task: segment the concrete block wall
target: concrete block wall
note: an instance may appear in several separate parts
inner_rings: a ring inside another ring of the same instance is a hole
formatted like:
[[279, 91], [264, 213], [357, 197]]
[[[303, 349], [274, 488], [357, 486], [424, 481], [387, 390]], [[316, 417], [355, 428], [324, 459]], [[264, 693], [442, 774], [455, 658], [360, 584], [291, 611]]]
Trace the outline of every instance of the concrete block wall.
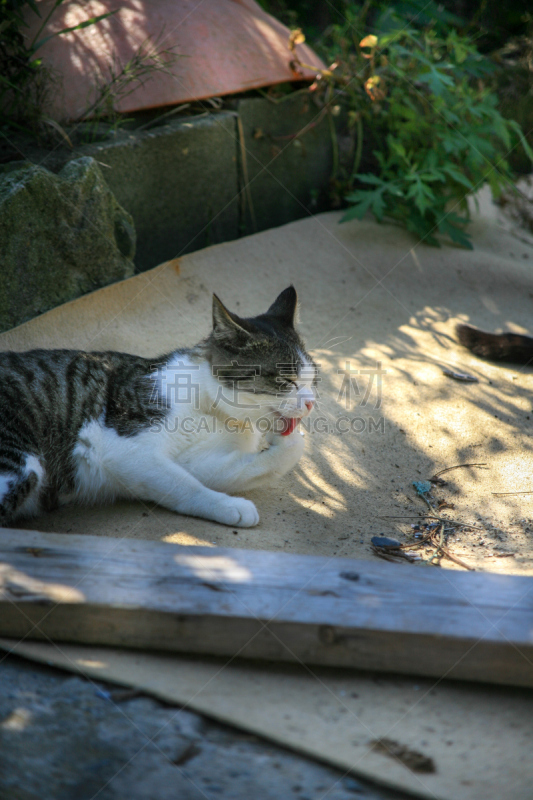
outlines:
[[137, 236], [136, 270], [143, 271], [164, 261], [206, 246], [283, 224], [324, 209], [326, 191], [332, 168], [332, 145], [328, 122], [304, 94], [297, 94], [277, 103], [261, 98], [236, 100], [233, 109], [169, 122], [142, 132], [120, 132], [116, 141], [84, 146], [73, 155], [93, 155], [101, 166], [106, 182], [123, 208], [134, 218]]
[[306, 94], [290, 96], [276, 103], [259, 98], [241, 100], [238, 105], [238, 113], [241, 121], [244, 138], [251, 204], [246, 204], [242, 229], [247, 233], [281, 225], [325, 209], [327, 190], [332, 171], [332, 143], [328, 120], [310, 100]]
[[115, 142], [86, 148], [100, 163], [106, 182], [118, 201], [133, 217], [137, 235], [136, 268], [141, 271], [184, 253], [218, 242], [237, 238], [239, 234], [238, 187], [234, 113], [223, 112], [206, 117], [173, 122], [146, 132], [124, 134]]
[[[136, 232], [136, 252], [127, 272], [115, 272], [113, 259], [102, 250], [100, 238], [89, 242], [92, 256], [103, 263], [96, 281], [88, 259], [74, 251], [70, 260], [54, 256], [50, 247], [50, 267], [36, 257], [40, 268], [34, 268], [25, 247], [15, 269], [17, 291], [12, 279], [6, 253], [15, 239], [4, 230], [0, 273], [4, 278], [4, 293], [0, 300], [0, 329], [4, 330], [68, 300], [133, 272], [140, 272], [191, 251], [284, 224], [327, 208], [327, 192], [332, 170], [332, 143], [328, 119], [311, 103], [307, 93], [295, 93], [276, 103], [266, 98], [244, 98], [226, 102], [227, 109], [167, 122], [150, 119], [150, 126], [136, 130], [119, 129], [115, 137], [67, 150], [59, 147], [29, 154], [28, 160], [2, 166], [2, 175], [13, 169], [38, 170], [55, 186], [68, 162], [95, 164], [81, 157], [90, 156], [97, 162], [102, 190], [111, 190], [110, 199], [121, 207], [121, 214]], [[34, 215], [30, 208], [28, 226], [40, 225], [45, 232], [55, 236], [61, 227], [51, 205], [45, 199]], [[73, 247], [83, 242], [74, 229]], [[71, 276], [80, 274], [84, 280], [73, 280]], [[135, 241], [133, 229], [127, 241]], [[101, 227], [99, 220], [93, 222], [95, 229]], [[39, 251], [40, 241], [34, 241]]]

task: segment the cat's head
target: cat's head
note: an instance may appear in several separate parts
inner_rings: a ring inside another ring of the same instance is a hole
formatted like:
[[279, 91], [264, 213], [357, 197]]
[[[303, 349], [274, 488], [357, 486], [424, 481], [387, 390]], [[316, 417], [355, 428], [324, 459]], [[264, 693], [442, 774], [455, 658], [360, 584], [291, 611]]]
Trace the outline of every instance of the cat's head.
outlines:
[[254, 317], [244, 318], [228, 310], [217, 296], [213, 295], [213, 329], [206, 342], [207, 357], [211, 365], [213, 376], [220, 386], [220, 392], [226, 403], [225, 410], [236, 418], [269, 416], [280, 420], [278, 427], [289, 433], [298, 421], [310, 413], [315, 400], [317, 369], [294, 325], [297, 307], [297, 295], [293, 286], [289, 286], [276, 299], [264, 314]]

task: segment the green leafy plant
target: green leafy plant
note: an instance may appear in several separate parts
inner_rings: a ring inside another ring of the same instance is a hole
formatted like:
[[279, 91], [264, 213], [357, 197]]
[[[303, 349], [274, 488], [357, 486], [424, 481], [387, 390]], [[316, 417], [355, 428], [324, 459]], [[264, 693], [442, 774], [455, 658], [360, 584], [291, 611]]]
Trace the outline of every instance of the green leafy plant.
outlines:
[[[331, 67], [319, 75], [314, 88], [331, 110], [344, 106], [354, 143], [352, 168], [344, 175], [336, 176], [349, 207], [342, 220], [360, 219], [370, 210], [379, 221], [389, 218], [397, 221], [429, 244], [439, 245], [438, 233], [445, 235], [460, 245], [472, 247], [465, 227], [468, 222], [468, 198], [487, 182], [496, 196], [513, 181], [506, 156], [519, 144], [533, 162], [533, 154], [517, 122], [501, 116], [496, 95], [490, 90], [493, 63], [478, 52], [471, 37], [455, 28], [458, 20], [431, 3], [423, 5], [410, 0], [410, 23], [388, 7], [374, 18], [371, 27], [367, 22], [372, 3], [347, 8], [345, 23], [331, 27], [323, 42]], [[365, 136], [372, 144], [372, 172], [359, 172]], [[424, 10], [415, 16], [416, 7]]]
[[174, 48], [163, 48], [164, 28], [155, 41], [148, 39], [144, 40], [125, 64], [119, 63], [116, 57], [112, 58], [106, 73], [95, 79], [96, 96], [83, 113], [82, 118], [89, 120], [88, 124], [89, 130], [88, 139], [94, 138], [90, 130], [97, 131], [103, 121], [114, 131], [128, 120], [116, 110], [117, 103], [153, 77], [154, 73], [161, 72], [171, 74], [170, 68], [182, 56], [175, 53]]
[[[33, 0], [0, 0], [0, 130], [14, 129], [33, 135], [39, 135], [44, 125], [49, 125], [64, 134], [55, 121], [51, 120], [44, 112], [47, 98], [53, 86], [54, 79], [49, 69], [45, 67], [37, 51], [50, 39], [97, 23], [116, 12], [110, 12], [90, 18], [74, 26], [65, 28], [50, 35], [40, 36], [56, 10], [65, 0], [56, 0], [50, 7], [46, 16], [42, 18], [38, 4]], [[27, 15], [33, 13], [43, 20], [31, 42], [25, 35], [25, 31], [28, 27]]]

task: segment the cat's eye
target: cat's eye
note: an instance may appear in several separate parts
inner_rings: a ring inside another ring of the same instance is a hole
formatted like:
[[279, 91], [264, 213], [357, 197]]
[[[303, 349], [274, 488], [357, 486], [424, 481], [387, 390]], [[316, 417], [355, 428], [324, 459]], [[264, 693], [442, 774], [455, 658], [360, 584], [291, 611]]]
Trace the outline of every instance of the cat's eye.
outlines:
[[295, 387], [298, 391], [298, 386], [295, 380], [284, 378], [278, 377], [276, 379], [281, 389], [289, 389]]

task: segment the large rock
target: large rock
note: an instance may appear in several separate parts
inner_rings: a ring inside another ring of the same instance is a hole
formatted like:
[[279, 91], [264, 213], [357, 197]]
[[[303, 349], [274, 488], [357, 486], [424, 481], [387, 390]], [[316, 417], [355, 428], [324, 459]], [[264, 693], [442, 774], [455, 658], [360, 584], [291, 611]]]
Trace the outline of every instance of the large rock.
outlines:
[[0, 330], [6, 330], [51, 308], [109, 283], [131, 276], [134, 272], [135, 232], [132, 218], [119, 204], [105, 182], [96, 161], [88, 156], [69, 162], [57, 176], [42, 167], [30, 163], [6, 165], [0, 176]]

